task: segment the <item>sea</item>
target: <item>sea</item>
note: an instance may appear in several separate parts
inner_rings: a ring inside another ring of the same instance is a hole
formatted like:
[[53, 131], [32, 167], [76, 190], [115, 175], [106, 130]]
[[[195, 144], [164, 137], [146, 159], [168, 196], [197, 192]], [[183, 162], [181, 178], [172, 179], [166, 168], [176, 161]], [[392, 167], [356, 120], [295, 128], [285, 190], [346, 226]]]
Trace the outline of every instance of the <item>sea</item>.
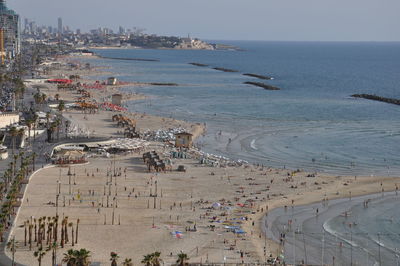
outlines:
[[[150, 62], [106, 59], [94, 59], [94, 63], [109, 67], [118, 79], [124, 81], [176, 83], [180, 86], [154, 86], [139, 88], [128, 88], [127, 90], [150, 95], [148, 99], [129, 103], [128, 108], [133, 111], [166, 116], [196, 122], [207, 123], [207, 134], [197, 141], [204, 151], [234, 159], [241, 159], [274, 167], [298, 169], [344, 175], [384, 175], [395, 176], [400, 173], [400, 106], [368, 100], [351, 98], [351, 95], [361, 93], [374, 94], [385, 97], [400, 98], [400, 43], [282, 42], [230, 42], [226, 43], [241, 47], [241, 51], [116, 49], [96, 50], [98, 54], [106, 57], [152, 59], [159, 60]], [[261, 82], [282, 88], [278, 91], [271, 91], [243, 83], [247, 81]], [[261, 80], [242, 75], [248, 73], [270, 76], [273, 80]], [[239, 72], [231, 73], [214, 70], [213, 67], [229, 68]], [[192, 66], [189, 62], [206, 64], [210, 67]]]
[[[204, 152], [279, 168], [298, 169], [335, 175], [366, 176], [400, 176], [400, 106], [386, 103], [356, 98], [350, 95], [364, 93], [400, 99], [400, 42], [273, 42], [251, 41], [218, 41], [239, 47], [240, 50], [175, 50], [119, 49], [94, 50], [103, 57], [151, 59], [156, 61], [141, 61], [98, 58], [85, 60], [95, 65], [104, 66], [121, 81], [175, 83], [179, 86], [162, 86], [128, 87], [123, 90], [149, 95], [147, 99], [128, 103], [127, 107], [132, 111], [164, 116], [206, 124], [207, 133], [196, 141]], [[389, 265], [396, 264], [399, 253], [395, 247], [400, 247], [400, 216], [397, 197], [375, 200], [366, 212], [359, 213], [363, 223], [353, 231], [362, 230], [366, 234], [349, 234], [349, 228], [341, 223], [340, 215], [326, 216], [320, 232], [340, 236], [347, 243], [352, 243], [352, 236], [360, 243], [380, 243], [383, 251], [380, 256], [390, 256]], [[355, 258], [363, 258], [362, 252], [373, 254], [369, 263], [375, 264], [379, 261], [376, 254], [377, 244], [362, 248], [367, 251], [354, 251]], [[282, 89], [273, 91], [245, 84], [246, 81], [262, 82]], [[271, 76], [273, 80], [263, 80], [242, 75], [247, 73]], [[232, 69], [238, 72], [225, 72], [212, 69], [216, 67]], [[191, 65], [191, 61], [207, 65], [202, 67]], [[353, 211], [357, 212], [358, 204]], [[99, 75], [99, 79], [107, 78]]]
[[398, 210], [400, 195], [395, 192], [388, 192], [358, 197], [337, 199], [322, 203], [315, 203], [310, 205], [273, 209], [263, 220], [264, 230], [267, 236], [279, 243], [281, 234], [285, 234], [285, 242], [280, 251], [281, 256], [287, 264], [324, 265], [360, 265], [364, 266], [385, 265], [400, 265], [400, 216]]

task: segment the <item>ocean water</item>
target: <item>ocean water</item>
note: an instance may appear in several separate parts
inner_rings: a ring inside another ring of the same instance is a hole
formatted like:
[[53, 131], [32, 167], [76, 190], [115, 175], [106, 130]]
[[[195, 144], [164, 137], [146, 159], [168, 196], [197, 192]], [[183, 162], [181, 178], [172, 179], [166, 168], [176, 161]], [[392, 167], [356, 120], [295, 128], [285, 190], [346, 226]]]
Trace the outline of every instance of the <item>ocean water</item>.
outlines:
[[[125, 50], [96, 50], [99, 55], [113, 57], [158, 59], [159, 62], [130, 61], [106, 59], [87, 59], [91, 63], [110, 67], [110, 71], [121, 80], [128, 81], [179, 83], [176, 87], [161, 86], [157, 87], [128, 88], [124, 90], [142, 93], [152, 96], [145, 100], [128, 103], [128, 108], [133, 111], [143, 112], [207, 124], [207, 133], [197, 141], [203, 150], [235, 159], [244, 159], [270, 166], [323, 172], [340, 175], [379, 175], [398, 176], [400, 172], [400, 106], [360, 99], [354, 99], [349, 96], [358, 93], [374, 94], [387, 97], [400, 98], [400, 43], [340, 43], [296, 42], [227, 42], [245, 49], [242, 51], [193, 51], [129, 49]], [[323, 260], [331, 264], [335, 255], [336, 265], [350, 265], [349, 257], [353, 258], [353, 265], [377, 265], [380, 257], [383, 265], [396, 265], [400, 254], [396, 248], [400, 246], [400, 217], [397, 197], [375, 198], [368, 209], [362, 208], [362, 202], [330, 206], [317, 219], [298, 216], [296, 223], [308, 234], [303, 240], [306, 244], [310, 262], [320, 263], [322, 246], [327, 249]], [[269, 91], [242, 83], [246, 81], [257, 81], [280, 87], [281, 91]], [[273, 80], [264, 81], [241, 75], [251, 73], [273, 76]], [[302, 241], [297, 241], [297, 258], [297, 263], [304, 253]], [[223, 67], [238, 70], [238, 73], [227, 73], [211, 69], [213, 67]], [[351, 208], [352, 216], [346, 220], [341, 214], [344, 208]], [[315, 206], [311, 205], [297, 211], [301, 214], [314, 211]], [[208, 63], [209, 67], [191, 66], [188, 62]], [[292, 249], [289, 244], [287, 249], [289, 263]], [[344, 243], [342, 250], [338, 247], [339, 241]], [[349, 222], [358, 224], [350, 228]]]
[[[322, 265], [322, 261], [329, 265], [364, 265], [368, 266], [379, 265], [400, 265], [400, 217], [398, 211], [399, 196], [394, 192], [389, 193], [370, 195], [350, 199], [348, 198], [332, 200], [326, 205], [319, 203], [303, 206], [275, 209], [264, 218], [264, 223], [270, 230], [267, 235], [279, 242], [280, 233], [285, 233], [285, 243], [282, 249], [286, 262], [292, 264], [295, 260], [299, 265], [302, 261], [312, 265]], [[369, 200], [368, 208], [364, 208], [364, 201]], [[287, 225], [289, 220], [292, 220], [291, 226]], [[315, 215], [318, 208], [319, 214]]]
[[[400, 43], [336, 43], [302, 42], [228, 42], [244, 49], [244, 51], [195, 51], [131, 49], [121, 50], [96, 50], [99, 55], [114, 57], [158, 59], [160, 62], [150, 62], [101, 59], [90, 60], [96, 64], [108, 66], [120, 80], [150, 82], [171, 82], [181, 84], [176, 87], [158, 87], [128, 88], [127, 90], [148, 94], [151, 98], [129, 104], [129, 110], [167, 116], [207, 124], [207, 134], [197, 141], [204, 151], [236, 159], [240, 158], [270, 166], [349, 175], [397, 175], [400, 171], [400, 106], [360, 99], [354, 99], [349, 96], [356, 93], [366, 93], [389, 97], [400, 98]], [[264, 82], [281, 88], [281, 91], [270, 91], [242, 83], [246, 81], [264, 81], [241, 75], [251, 73], [273, 76], [273, 80]], [[211, 67], [223, 67], [238, 70], [238, 73], [228, 73], [215, 70]], [[207, 63], [210, 67], [189, 66], [189, 62]]]

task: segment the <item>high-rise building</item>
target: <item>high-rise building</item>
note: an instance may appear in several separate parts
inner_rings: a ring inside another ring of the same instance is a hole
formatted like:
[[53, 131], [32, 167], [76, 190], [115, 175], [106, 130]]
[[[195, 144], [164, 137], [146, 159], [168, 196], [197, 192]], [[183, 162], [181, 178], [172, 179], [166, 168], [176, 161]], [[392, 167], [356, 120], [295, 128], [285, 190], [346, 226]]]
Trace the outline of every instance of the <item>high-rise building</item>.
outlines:
[[58, 19], [58, 33], [61, 34], [63, 33], [63, 26], [62, 19], [60, 16]]
[[26, 17], [24, 20], [24, 33], [27, 33], [29, 31], [28, 26], [29, 28], [29, 21]]
[[125, 34], [125, 29], [121, 26], [119, 26], [119, 34], [121, 35]]
[[21, 41], [20, 38], [19, 15], [12, 10], [7, 8], [4, 0], [0, 0], [0, 29], [2, 34], [0, 34], [0, 40], [1, 44], [0, 47], [3, 51], [0, 51], [1, 55], [7, 59], [11, 59], [17, 56], [20, 52], [20, 45]]

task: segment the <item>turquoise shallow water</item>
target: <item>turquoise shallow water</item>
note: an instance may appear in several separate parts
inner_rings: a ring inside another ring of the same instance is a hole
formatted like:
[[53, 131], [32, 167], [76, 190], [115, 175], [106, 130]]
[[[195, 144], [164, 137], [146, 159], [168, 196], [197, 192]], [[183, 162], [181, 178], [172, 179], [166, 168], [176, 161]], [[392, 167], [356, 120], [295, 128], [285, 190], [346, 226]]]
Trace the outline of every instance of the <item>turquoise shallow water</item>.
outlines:
[[[120, 80], [151, 82], [174, 82], [182, 85], [177, 87], [150, 87], [132, 90], [152, 95], [151, 99], [129, 104], [131, 110], [175, 117], [181, 119], [207, 123], [209, 133], [199, 141], [205, 151], [219, 154], [232, 158], [240, 158], [276, 167], [301, 168], [312, 171], [321, 171], [338, 174], [361, 175], [397, 175], [400, 171], [400, 106], [359, 99], [351, 99], [350, 95], [356, 93], [367, 93], [390, 97], [400, 98], [400, 43], [337, 43], [237, 42], [245, 51], [187, 51], [165, 50], [97, 50], [100, 55], [116, 57], [160, 59], [160, 62], [150, 62], [95, 59], [94, 63], [111, 66]], [[279, 91], [269, 91], [241, 83], [248, 81], [261, 81], [241, 75], [246, 72], [273, 76], [274, 80], [265, 82], [283, 89]], [[238, 73], [227, 73], [214, 70], [210, 67], [223, 67], [238, 70]], [[197, 62], [211, 65], [209, 67], [196, 67], [186, 63]], [[216, 136], [222, 130], [222, 137]]]

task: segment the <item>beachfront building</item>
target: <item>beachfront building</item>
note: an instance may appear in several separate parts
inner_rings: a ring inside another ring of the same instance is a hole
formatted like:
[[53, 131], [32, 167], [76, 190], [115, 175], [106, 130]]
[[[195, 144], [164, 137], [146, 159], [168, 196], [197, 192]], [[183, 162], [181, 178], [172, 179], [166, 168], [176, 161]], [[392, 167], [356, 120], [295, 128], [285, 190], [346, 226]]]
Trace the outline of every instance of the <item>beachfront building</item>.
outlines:
[[116, 85], [117, 83], [117, 78], [115, 77], [109, 77], [107, 80], [107, 85]]
[[180, 148], [190, 148], [192, 145], [192, 139], [193, 135], [190, 133], [184, 132], [179, 133], [175, 134], [175, 147]]
[[0, 50], [1, 56], [3, 60], [11, 60], [17, 56], [20, 52], [21, 41], [20, 37], [19, 22], [19, 15], [12, 10], [7, 8], [4, 0], [0, 0]]
[[121, 106], [122, 102], [122, 95], [120, 94], [113, 94], [112, 97], [112, 104], [116, 105]]

